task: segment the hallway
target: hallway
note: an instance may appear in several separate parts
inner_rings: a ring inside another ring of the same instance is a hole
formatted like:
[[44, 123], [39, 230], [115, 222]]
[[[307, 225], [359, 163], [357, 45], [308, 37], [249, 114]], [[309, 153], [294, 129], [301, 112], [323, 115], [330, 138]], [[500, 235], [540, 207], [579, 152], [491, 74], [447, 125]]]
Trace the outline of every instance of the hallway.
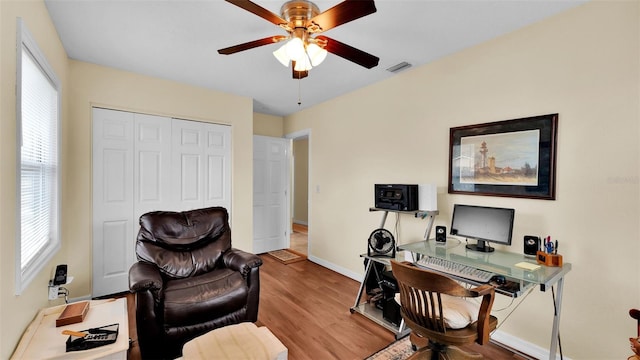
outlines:
[[304, 255], [308, 255], [308, 229], [306, 225], [299, 224], [293, 223], [292, 230], [290, 240], [290, 249], [294, 251]]

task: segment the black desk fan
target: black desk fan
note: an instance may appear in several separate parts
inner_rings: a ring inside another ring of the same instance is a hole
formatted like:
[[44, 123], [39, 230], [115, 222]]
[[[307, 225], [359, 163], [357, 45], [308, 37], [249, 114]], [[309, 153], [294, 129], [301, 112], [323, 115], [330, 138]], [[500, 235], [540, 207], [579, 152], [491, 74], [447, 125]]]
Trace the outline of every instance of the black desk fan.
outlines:
[[368, 256], [381, 256], [395, 258], [395, 240], [391, 232], [384, 228], [380, 228], [373, 231], [370, 235], [368, 239]]

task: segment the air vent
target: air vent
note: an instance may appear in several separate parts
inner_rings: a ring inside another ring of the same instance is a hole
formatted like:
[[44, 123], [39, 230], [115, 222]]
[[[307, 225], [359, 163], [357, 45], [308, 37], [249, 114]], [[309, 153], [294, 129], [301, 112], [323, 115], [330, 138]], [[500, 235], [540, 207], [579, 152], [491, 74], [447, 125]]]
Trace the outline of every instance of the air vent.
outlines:
[[412, 65], [404, 61], [402, 62], [397, 64], [393, 66], [386, 69], [388, 71], [394, 73], [399, 72], [408, 68], [412, 66]]

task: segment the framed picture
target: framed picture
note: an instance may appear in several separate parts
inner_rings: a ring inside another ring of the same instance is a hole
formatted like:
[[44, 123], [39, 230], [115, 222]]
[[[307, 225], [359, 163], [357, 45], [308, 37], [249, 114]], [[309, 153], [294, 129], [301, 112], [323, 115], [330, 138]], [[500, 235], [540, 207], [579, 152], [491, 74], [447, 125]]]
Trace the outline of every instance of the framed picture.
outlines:
[[450, 134], [448, 193], [555, 200], [555, 180], [558, 113], [524, 118], [451, 128]]

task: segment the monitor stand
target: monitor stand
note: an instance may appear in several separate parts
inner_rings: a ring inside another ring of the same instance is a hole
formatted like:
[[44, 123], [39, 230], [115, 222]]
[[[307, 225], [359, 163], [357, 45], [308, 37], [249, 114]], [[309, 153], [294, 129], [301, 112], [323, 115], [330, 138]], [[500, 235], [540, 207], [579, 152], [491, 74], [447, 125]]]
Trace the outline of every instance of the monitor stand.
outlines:
[[467, 249], [480, 252], [492, 252], [496, 249], [488, 245], [488, 243], [482, 240], [478, 240], [476, 244], [467, 244], [466, 247]]

